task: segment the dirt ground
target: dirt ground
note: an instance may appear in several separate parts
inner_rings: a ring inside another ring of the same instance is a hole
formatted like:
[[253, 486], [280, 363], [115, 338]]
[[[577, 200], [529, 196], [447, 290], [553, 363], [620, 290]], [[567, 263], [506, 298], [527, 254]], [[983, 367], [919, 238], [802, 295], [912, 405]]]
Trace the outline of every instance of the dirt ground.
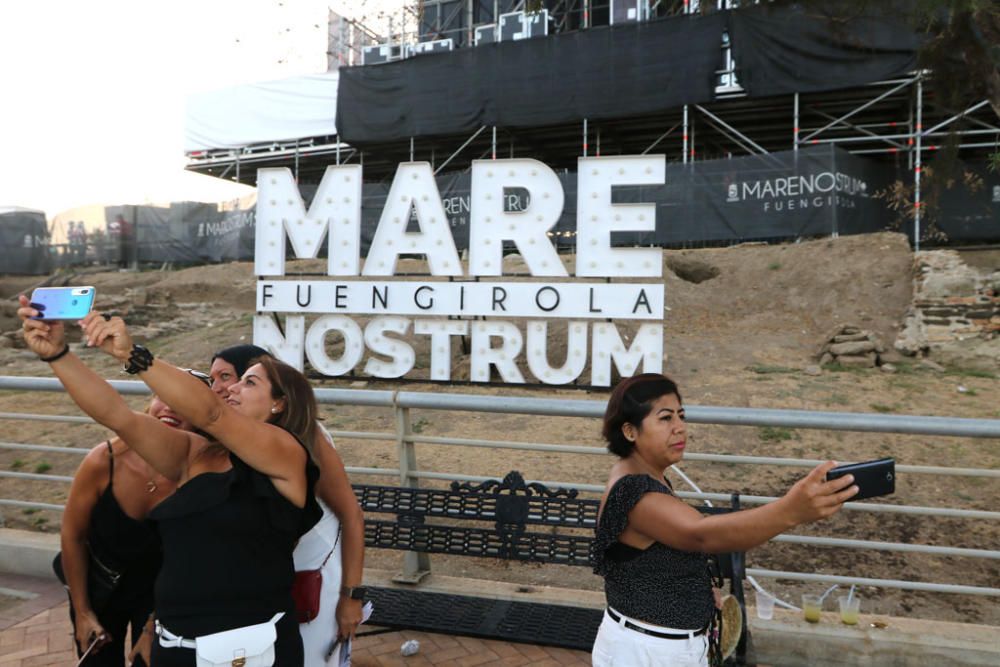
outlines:
[[[890, 346], [911, 300], [913, 256], [902, 235], [879, 234], [772, 246], [753, 244], [722, 249], [665, 251], [665, 263], [690, 279], [690, 267], [715, 276], [696, 284], [664, 269], [666, 371], [678, 381], [688, 405], [736, 406], [1000, 419], [997, 374], [958, 368], [934, 370], [911, 359], [894, 359], [898, 372], [892, 375], [873, 369], [804, 373], [824, 335], [838, 324], [855, 324], [878, 333]], [[180, 365], [205, 368], [213, 350], [251, 338], [254, 279], [250, 263], [233, 263], [166, 272], [96, 273], [71, 279], [98, 287], [98, 307], [124, 312], [159, 355]], [[594, 455], [570, 455], [420, 444], [416, 455], [421, 469], [500, 477], [514, 467], [532, 479], [603, 485], [612, 458], [601, 449], [597, 420], [418, 411], [412, 415], [414, 430], [423, 434], [595, 446]], [[862, 460], [891, 455], [901, 464], [1000, 469], [1000, 442], [986, 439], [929, 437], [693, 424], [688, 451], [818, 459]], [[1000, 582], [1000, 564], [997, 560], [770, 544], [749, 553], [750, 567], [989, 586]], [[995, 521], [844, 512], [827, 522], [797, 529], [793, 533], [1000, 550], [1000, 528]], [[995, 598], [862, 589], [863, 611], [1000, 625], [1000, 607]], [[882, 502], [899, 505], [938, 506], [996, 511], [1000, 488], [997, 477], [959, 477], [911, 474], [899, 476], [896, 494]], [[435, 573], [536, 584], [599, 589], [600, 581], [585, 568], [514, 564], [482, 559], [432, 557]], [[779, 496], [805, 469], [688, 461], [680, 467], [704, 491]], [[484, 394], [496, 396], [544, 396], [601, 401], [607, 392], [568, 388], [503, 388], [327, 379], [319, 386]], [[3, 421], [1, 440], [89, 448], [107, 435], [101, 427], [32, 421]], [[372, 408], [325, 406], [326, 423], [332, 430], [393, 432], [392, 413]], [[0, 470], [42, 471], [70, 476], [80, 457], [0, 451]], [[0, 392], [0, 411], [80, 414], [65, 395]], [[338, 446], [347, 466], [396, 467], [394, 443], [339, 439]], [[68, 485], [2, 479], [3, 496], [63, 503]], [[0, 349], [0, 375], [47, 376], [48, 370], [23, 349]], [[5, 508], [2, 515], [8, 527], [58, 530], [58, 513]], [[801, 592], [821, 592], [823, 585], [764, 579], [760, 583], [796, 605]], [[970, 266], [1000, 269], [1000, 251], [967, 252]], [[37, 282], [35, 278], [0, 278], [0, 297], [7, 298]], [[370, 567], [398, 568], [399, 554], [374, 551], [366, 557]], [[113, 364], [84, 353], [107, 378], [120, 377]], [[0, 332], [15, 329], [8, 301], [0, 316]], [[320, 262], [294, 262], [293, 271], [323, 271]], [[555, 364], [565, 352], [555, 338], [549, 352]], [[469, 362], [456, 351], [456, 376], [461, 377]]]

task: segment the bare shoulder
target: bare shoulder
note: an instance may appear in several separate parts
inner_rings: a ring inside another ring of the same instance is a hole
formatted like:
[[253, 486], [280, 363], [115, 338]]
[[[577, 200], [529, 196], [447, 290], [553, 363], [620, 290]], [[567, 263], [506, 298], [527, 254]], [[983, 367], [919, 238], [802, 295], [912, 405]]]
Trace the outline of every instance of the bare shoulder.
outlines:
[[100, 490], [106, 486], [110, 478], [110, 459], [108, 441], [103, 441], [96, 445], [85, 455], [78, 468], [74, 477], [74, 483], [78, 486], [82, 485]]
[[[125, 448], [123, 443], [117, 438], [111, 438], [111, 451], [108, 446], [109, 440], [104, 440], [92, 447], [83, 460], [79, 469], [82, 471], [86, 468], [99, 468], [104, 469], [109, 466], [109, 460], [112, 452], [119, 453]], [[117, 451], [114, 449], [117, 443]]]

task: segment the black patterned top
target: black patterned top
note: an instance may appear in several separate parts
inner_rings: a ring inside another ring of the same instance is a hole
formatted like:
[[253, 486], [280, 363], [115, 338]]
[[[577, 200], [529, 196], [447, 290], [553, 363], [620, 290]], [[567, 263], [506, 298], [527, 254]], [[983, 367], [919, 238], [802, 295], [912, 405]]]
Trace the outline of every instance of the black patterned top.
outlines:
[[701, 553], [681, 551], [657, 542], [645, 549], [639, 549], [619, 542], [618, 538], [627, 526], [629, 513], [646, 492], [674, 494], [669, 486], [644, 474], [622, 476], [611, 488], [597, 526], [590, 556], [595, 573], [604, 577], [607, 604], [620, 613], [651, 624], [682, 630], [695, 630], [707, 626], [714, 612], [714, 602], [706, 555]]

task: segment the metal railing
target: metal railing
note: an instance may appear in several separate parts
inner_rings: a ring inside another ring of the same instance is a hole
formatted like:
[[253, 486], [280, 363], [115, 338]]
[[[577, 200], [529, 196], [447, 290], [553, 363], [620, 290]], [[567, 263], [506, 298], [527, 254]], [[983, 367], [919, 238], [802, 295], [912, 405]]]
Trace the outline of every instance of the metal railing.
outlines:
[[[605, 409], [604, 401], [432, 393], [318, 388], [316, 394], [319, 403], [392, 409], [395, 427], [394, 431], [330, 431], [338, 439], [395, 442], [398, 468], [347, 467], [349, 474], [398, 478], [400, 485], [418, 487], [421, 480], [458, 481], [483, 481], [490, 478], [460, 473], [422, 470], [417, 466], [416, 445], [477, 447], [583, 455], [607, 455], [602, 447], [422, 435], [414, 430], [410, 420], [411, 409], [600, 419]], [[789, 410], [738, 408], [686, 405], [687, 422], [739, 426], [757, 426], [1000, 439], [1000, 420]], [[773, 538], [775, 542], [822, 547], [911, 553], [968, 558], [1000, 559], [1000, 550], [787, 534]], [[750, 575], [808, 582], [817, 581], [943, 593], [957, 593], [982, 596], [1000, 596], [999, 587], [963, 585], [747, 568]], [[858, 502], [845, 504], [844, 511], [1000, 521], [1000, 511]], [[811, 468], [820, 462], [813, 459], [717, 454], [687, 453], [685, 460], [735, 464]], [[908, 474], [974, 478], [1000, 480], [1000, 469], [897, 465], [897, 472]], [[0, 376], [0, 390], [60, 392], [64, 390], [56, 379]], [[84, 455], [86, 449], [0, 441], [0, 449]], [[0, 412], [0, 420], [40, 420], [75, 423], [90, 422], [87, 417]], [[0, 470], [0, 477], [59, 483], [71, 482], [72, 477]], [[564, 480], [533, 480], [555, 488], [575, 488], [585, 492], [601, 493], [603, 486]], [[0, 505], [61, 511], [62, 505], [0, 498]], [[146, 385], [132, 381], [111, 381], [120, 394], [149, 394]], [[679, 497], [701, 501], [728, 501], [729, 494], [681, 491]], [[758, 505], [776, 501], [777, 497], [741, 495], [743, 504]], [[408, 559], [408, 567], [428, 567], [428, 560]]]

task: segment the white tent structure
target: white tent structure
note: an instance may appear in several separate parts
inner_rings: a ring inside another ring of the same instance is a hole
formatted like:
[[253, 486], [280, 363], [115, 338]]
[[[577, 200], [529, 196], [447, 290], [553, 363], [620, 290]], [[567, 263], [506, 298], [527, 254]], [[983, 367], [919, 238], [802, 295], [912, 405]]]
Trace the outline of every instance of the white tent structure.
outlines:
[[286, 79], [235, 86], [189, 96], [186, 107], [184, 149], [190, 158], [200, 153], [296, 141], [304, 137], [329, 137], [337, 134], [335, 121], [339, 73], [335, 70], [327, 73], [299, 76]]

